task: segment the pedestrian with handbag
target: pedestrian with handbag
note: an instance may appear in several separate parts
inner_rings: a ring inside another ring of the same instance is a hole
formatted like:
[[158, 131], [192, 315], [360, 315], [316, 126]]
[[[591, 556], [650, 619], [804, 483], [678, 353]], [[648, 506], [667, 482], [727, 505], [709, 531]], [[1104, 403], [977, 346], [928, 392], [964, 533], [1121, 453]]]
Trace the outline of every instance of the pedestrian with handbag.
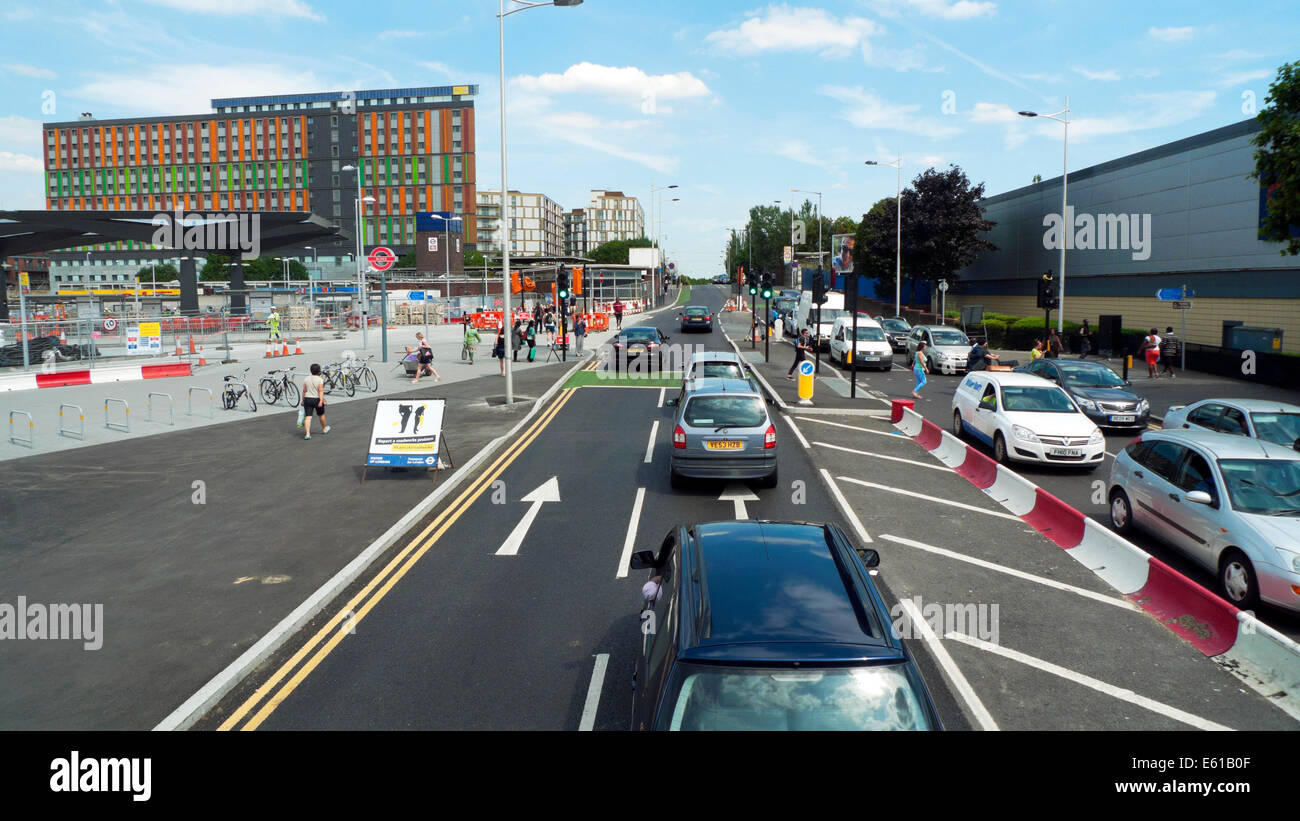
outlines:
[[535, 355], [537, 328], [536, 322], [529, 322], [525, 334], [528, 350], [527, 361], [531, 362], [535, 361]]
[[504, 366], [506, 343], [506, 334], [504, 322], [498, 327], [493, 350], [493, 356], [499, 359], [500, 376], [505, 376], [505, 364]]
[[431, 347], [422, 332], [417, 332], [416, 336], [418, 344], [417, 353], [417, 366], [415, 379], [412, 380], [412, 384], [418, 384], [420, 378], [425, 370], [434, 377], [436, 381], [440, 381], [440, 376], [432, 366], [433, 354]]

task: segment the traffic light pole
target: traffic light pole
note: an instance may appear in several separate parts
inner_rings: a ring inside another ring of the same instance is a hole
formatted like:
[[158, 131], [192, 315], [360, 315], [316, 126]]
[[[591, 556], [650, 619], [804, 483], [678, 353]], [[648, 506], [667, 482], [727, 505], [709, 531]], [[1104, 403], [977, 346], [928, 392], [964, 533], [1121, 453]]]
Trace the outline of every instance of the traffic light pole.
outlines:
[[[848, 346], [851, 377], [850, 378], [850, 399], [856, 398], [856, 368], [857, 364], [856, 357], [857, 325], [857, 308], [855, 299], [855, 304], [851, 306], [852, 314], [852, 336]], [[844, 276], [850, 276], [850, 273]]]
[[765, 350], [765, 363], [770, 361], [770, 330], [768, 324], [768, 319], [770, 316], [770, 295], [765, 301], [764, 328]]
[[818, 304], [816, 310], [816, 327], [813, 336], [813, 343], [815, 354], [815, 374], [820, 376], [820, 343], [819, 336], [821, 324], [821, 304]]

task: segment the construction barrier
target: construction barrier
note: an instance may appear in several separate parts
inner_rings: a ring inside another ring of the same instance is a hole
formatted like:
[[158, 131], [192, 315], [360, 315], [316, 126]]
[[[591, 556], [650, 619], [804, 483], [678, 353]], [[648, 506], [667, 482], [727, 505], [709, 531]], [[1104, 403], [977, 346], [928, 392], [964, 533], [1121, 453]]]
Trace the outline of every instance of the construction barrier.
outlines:
[[[30, 448], [34, 447], [34, 421], [31, 414], [27, 412], [19, 410], [11, 410], [9, 413], [9, 442], [14, 444], [25, 445]], [[14, 431], [14, 415], [17, 414], [27, 417], [28, 421], [28, 436], [25, 440], [15, 436]]]
[[[58, 434], [61, 436], [73, 437], [84, 440], [84, 411], [79, 405], [68, 403], [60, 403], [58, 410], [60, 420]], [[75, 430], [65, 427], [64, 422], [64, 408], [76, 409], [79, 422], [79, 428]]]

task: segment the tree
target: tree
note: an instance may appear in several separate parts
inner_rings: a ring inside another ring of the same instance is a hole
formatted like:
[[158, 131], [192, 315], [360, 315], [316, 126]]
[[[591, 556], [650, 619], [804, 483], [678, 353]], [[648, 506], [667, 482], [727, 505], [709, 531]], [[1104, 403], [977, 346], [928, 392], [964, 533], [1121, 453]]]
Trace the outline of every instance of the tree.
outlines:
[[217, 253], [209, 253], [205, 262], [199, 274], [199, 281], [228, 281], [231, 258]]
[[155, 266], [144, 266], [137, 271], [136, 278], [141, 281], [152, 281], [166, 282], [179, 279], [179, 272], [176, 266], [170, 263], [162, 263]]
[[412, 250], [398, 259], [394, 267], [400, 269], [413, 269], [417, 267], [416, 258], [416, 252]]
[[1031, 182], [1034, 184], [1040, 183], [1042, 180], [1041, 174], [1035, 174], [1033, 176]]
[[1250, 176], [1268, 188], [1266, 215], [1259, 232], [1261, 239], [1285, 244], [1280, 250], [1281, 255], [1300, 255], [1300, 131], [1296, 125], [1300, 120], [1300, 61], [1282, 65], [1270, 88], [1264, 106], [1257, 114], [1260, 130], [1253, 139], [1256, 150], [1254, 155], [1256, 167]]
[[604, 243], [594, 249], [589, 256], [593, 262], [608, 264], [628, 264], [630, 248], [645, 248], [652, 247], [652, 242], [644, 237], [632, 240], [617, 240]]
[[475, 269], [480, 269], [484, 268], [486, 261], [482, 253], [476, 250], [467, 250], [464, 255], [464, 267], [466, 270]]

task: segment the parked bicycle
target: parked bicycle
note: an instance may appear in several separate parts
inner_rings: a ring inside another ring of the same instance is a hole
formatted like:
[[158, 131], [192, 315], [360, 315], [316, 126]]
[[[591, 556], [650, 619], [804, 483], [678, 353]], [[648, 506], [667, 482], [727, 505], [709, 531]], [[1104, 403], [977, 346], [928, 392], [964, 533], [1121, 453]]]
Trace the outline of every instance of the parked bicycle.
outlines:
[[363, 360], [354, 360], [349, 363], [345, 363], [348, 372], [356, 382], [358, 387], [362, 387], [371, 392], [376, 392], [378, 388], [378, 377], [369, 366], [370, 360], [374, 358], [373, 354], [368, 356]]
[[355, 395], [357, 381], [343, 363], [334, 363], [322, 367], [321, 375], [324, 380], [325, 392], [330, 393], [336, 388], [340, 388], [350, 397]]
[[284, 370], [273, 370], [259, 380], [259, 392], [264, 402], [269, 405], [274, 405], [283, 395], [289, 407], [296, 407], [300, 400], [300, 391], [292, 379], [294, 367]]
[[224, 409], [231, 410], [237, 407], [241, 399], [246, 398], [252, 412], [256, 412], [257, 408], [256, 402], [244, 379], [250, 368], [245, 368], [242, 375], [228, 375], [223, 378], [224, 384], [222, 395], [222, 404]]

